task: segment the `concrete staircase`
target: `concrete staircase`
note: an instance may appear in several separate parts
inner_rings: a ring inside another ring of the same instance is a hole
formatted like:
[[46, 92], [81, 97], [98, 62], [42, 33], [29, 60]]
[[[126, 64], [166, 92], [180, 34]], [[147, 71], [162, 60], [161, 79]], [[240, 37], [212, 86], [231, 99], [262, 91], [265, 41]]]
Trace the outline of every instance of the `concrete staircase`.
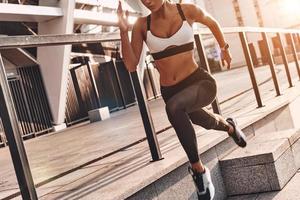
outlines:
[[[259, 193], [269, 191], [281, 190], [294, 175], [300, 167], [300, 119], [299, 115], [300, 105], [300, 98], [297, 94], [297, 90], [291, 90], [290, 92], [280, 97], [272, 98], [267, 102], [265, 107], [250, 111], [246, 107], [241, 111], [244, 113], [237, 113], [239, 125], [248, 137], [248, 145], [245, 149], [240, 148], [233, 142], [232, 138], [224, 136], [221, 140], [216, 137], [217, 132], [208, 132], [198, 138], [201, 160], [211, 171], [213, 181], [216, 189], [215, 200], [222, 200], [232, 196], [243, 194]], [[148, 180], [144, 187], [125, 199], [173, 199], [182, 200], [187, 199], [191, 200], [197, 198], [194, 186], [191, 178], [187, 171], [188, 162], [184, 162], [173, 169], [169, 169], [169, 173], [161, 174], [154, 179]], [[165, 159], [171, 159], [171, 155], [166, 155]], [[155, 169], [160, 171], [159, 166]], [[212, 141], [214, 137], [216, 138], [214, 142]], [[209, 137], [211, 141], [207, 142]]]

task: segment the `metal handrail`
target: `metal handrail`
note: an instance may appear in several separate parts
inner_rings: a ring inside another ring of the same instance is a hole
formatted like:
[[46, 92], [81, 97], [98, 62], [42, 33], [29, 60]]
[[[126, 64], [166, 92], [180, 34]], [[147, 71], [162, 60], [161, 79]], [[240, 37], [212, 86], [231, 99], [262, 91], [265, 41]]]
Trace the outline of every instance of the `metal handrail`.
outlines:
[[73, 44], [90, 43], [105, 42], [112, 41], [116, 41], [120, 40], [120, 34], [118, 33], [108, 33], [104, 34], [68, 34], [46, 35], [36, 35], [14, 36], [1, 36], [0, 39], [0, 49], [22, 48], [42, 46], [49, 46], [64, 45]]
[[[289, 29], [275, 28], [271, 28], [253, 27], [223, 27], [222, 30], [223, 33], [226, 34], [243, 32], [250, 33], [259, 33], [263, 32], [270, 33], [278, 33], [276, 32], [285, 33], [300, 33], [300, 29]], [[206, 28], [199, 28], [195, 30], [195, 34], [211, 34], [211, 33], [210, 29]]]
[[[0, 36], [0, 49], [19, 48], [43, 46], [65, 45], [70, 44], [91, 43], [111, 41], [116, 41], [120, 40], [120, 35], [117, 31], [113, 33], [97, 34], [68, 34], [46, 35], [12, 36]], [[269, 33], [300, 33], [300, 30], [294, 29], [265, 28], [255, 27], [226, 27], [221, 29], [224, 34], [244, 32], [247, 33], [260, 33], [264, 32]], [[194, 34], [211, 34], [210, 30], [206, 28], [201, 28], [194, 31]]]

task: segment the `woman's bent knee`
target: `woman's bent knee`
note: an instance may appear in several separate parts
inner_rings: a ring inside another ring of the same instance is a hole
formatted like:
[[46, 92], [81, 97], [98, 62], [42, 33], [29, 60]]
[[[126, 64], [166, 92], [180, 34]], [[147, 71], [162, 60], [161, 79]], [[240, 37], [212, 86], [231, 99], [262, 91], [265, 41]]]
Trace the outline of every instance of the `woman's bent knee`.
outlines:
[[168, 117], [172, 117], [176, 115], [179, 110], [180, 109], [178, 104], [175, 102], [170, 102], [170, 101], [166, 103], [166, 110]]

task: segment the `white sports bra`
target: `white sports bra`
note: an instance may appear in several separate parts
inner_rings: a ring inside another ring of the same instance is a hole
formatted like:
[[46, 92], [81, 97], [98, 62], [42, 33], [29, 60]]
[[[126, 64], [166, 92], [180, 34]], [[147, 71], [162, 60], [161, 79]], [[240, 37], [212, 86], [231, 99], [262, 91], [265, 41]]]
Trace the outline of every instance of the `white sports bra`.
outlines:
[[170, 56], [178, 54], [183, 52], [192, 50], [194, 47], [194, 36], [192, 27], [191, 27], [187, 21], [181, 8], [180, 4], [176, 4], [179, 13], [183, 21], [181, 26], [177, 32], [176, 32], [171, 36], [167, 38], [158, 37], [152, 34], [152, 33], [150, 29], [151, 18], [149, 14], [147, 17], [147, 34], [146, 43], [154, 59], [157, 60]]

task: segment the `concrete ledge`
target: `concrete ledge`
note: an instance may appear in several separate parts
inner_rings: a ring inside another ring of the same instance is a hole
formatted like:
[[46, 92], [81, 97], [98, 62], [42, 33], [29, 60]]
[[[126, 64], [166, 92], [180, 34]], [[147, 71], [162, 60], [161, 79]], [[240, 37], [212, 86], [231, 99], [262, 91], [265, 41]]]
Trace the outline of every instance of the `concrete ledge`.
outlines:
[[275, 162], [290, 146], [289, 145], [288, 140], [284, 139], [278, 139], [276, 140], [256, 142], [251, 141], [249, 142], [247, 147], [242, 149], [238, 149], [233, 152], [221, 160], [220, 160], [222, 168], [223, 167], [229, 167], [229, 168], [233, 166], [238, 167], [242, 167], [258, 165]]
[[61, 123], [63, 124], [55, 125], [53, 127], [53, 131], [55, 132], [60, 131], [66, 128], [67, 127], [65, 123]]
[[104, 120], [110, 118], [110, 113], [108, 107], [103, 107], [101, 108], [92, 110], [91, 109], [88, 113], [89, 118], [91, 123]]
[[228, 194], [233, 195], [247, 194], [270, 191], [279, 190], [283, 188], [284, 186], [297, 171], [296, 162], [292, 151], [292, 147], [296, 142], [299, 137], [299, 131], [292, 129], [284, 131], [264, 134], [256, 136], [250, 141], [245, 149], [238, 149], [220, 161], [224, 180]]

